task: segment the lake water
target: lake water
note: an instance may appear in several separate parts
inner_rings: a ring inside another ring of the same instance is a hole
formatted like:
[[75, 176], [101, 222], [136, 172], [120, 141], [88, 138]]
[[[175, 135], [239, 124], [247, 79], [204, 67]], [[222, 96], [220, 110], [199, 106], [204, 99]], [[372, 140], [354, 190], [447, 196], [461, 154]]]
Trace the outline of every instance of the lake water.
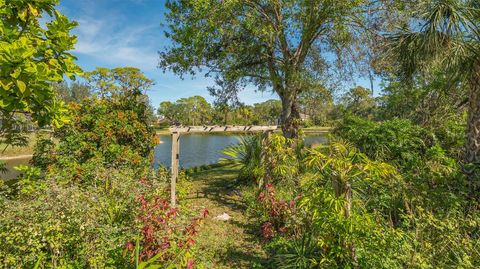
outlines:
[[[217, 135], [211, 134], [208, 135], [194, 134], [180, 136], [180, 167], [186, 168], [217, 163], [222, 158], [227, 157], [221, 153], [223, 149], [232, 144], [238, 143], [240, 137], [238, 136]], [[160, 136], [161, 143], [155, 147], [155, 157], [153, 167], [157, 168], [161, 165], [168, 167], [170, 167], [171, 161], [171, 136], [167, 135], [163, 136]], [[6, 161], [9, 172], [1, 177], [2, 178], [8, 180], [16, 177], [18, 173], [13, 167], [24, 164], [28, 164], [29, 158], [24, 159], [18, 159]], [[305, 136], [305, 143], [308, 145], [326, 143], [326, 136]]]
[[18, 159], [13, 159], [5, 161], [4, 162], [6, 163], [6, 167], [8, 171], [5, 175], [0, 175], [0, 178], [8, 180], [11, 179], [15, 178], [21, 173], [14, 169], [14, 167], [22, 165], [28, 165], [30, 158], [20, 158]]
[[[180, 167], [186, 168], [217, 163], [221, 158], [225, 158], [225, 155], [221, 153], [223, 149], [230, 145], [238, 143], [240, 136], [231, 136], [208, 134], [210, 135], [192, 134], [180, 136]], [[154, 167], [156, 168], [162, 165], [168, 167], [171, 165], [171, 149], [172, 145], [171, 136], [160, 136], [160, 141], [163, 142], [155, 147], [155, 156]], [[318, 144], [322, 144], [326, 142], [326, 136], [305, 136], [305, 142], [307, 145]]]

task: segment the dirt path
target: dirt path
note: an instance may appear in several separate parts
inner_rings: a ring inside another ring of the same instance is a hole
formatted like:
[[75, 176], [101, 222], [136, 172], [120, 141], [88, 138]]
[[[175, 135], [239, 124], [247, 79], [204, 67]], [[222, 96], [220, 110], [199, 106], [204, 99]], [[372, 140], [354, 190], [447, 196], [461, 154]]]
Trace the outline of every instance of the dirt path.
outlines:
[[[191, 203], [194, 207], [203, 208], [208, 208], [210, 214], [202, 226], [199, 234], [197, 238], [197, 246], [201, 261], [207, 265], [207, 268], [261, 268], [266, 262], [266, 255], [261, 246], [257, 232], [258, 228], [251, 225], [246, 217], [245, 208], [239, 193], [234, 186], [234, 182], [237, 170], [231, 166], [224, 166], [197, 173], [192, 176], [193, 182], [192, 192], [188, 199], [192, 199]], [[232, 218], [227, 221], [217, 220], [214, 218], [225, 213]]]

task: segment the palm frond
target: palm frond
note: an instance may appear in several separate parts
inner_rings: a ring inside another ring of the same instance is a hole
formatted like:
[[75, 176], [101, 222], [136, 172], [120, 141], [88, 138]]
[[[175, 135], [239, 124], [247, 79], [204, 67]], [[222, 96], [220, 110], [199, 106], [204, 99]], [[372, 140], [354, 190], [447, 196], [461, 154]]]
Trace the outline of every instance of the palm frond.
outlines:
[[471, 64], [477, 60], [479, 52], [478, 42], [474, 42], [480, 30], [478, 22], [479, 14], [478, 8], [475, 8], [465, 2], [454, 0], [440, 0], [436, 1], [431, 1], [423, 7], [424, 11], [420, 13], [418, 20], [422, 25], [416, 29], [401, 29], [396, 33], [389, 37], [390, 45], [390, 49], [387, 54], [398, 62], [400, 69], [400, 73], [404, 78], [411, 79], [415, 73], [429, 72], [440, 67], [454, 78], [459, 79], [463, 78], [472, 71]]

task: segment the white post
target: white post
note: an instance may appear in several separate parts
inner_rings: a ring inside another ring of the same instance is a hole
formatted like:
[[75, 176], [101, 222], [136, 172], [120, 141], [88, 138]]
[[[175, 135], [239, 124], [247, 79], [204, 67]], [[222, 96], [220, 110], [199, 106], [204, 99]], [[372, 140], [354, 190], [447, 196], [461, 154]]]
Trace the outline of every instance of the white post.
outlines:
[[179, 155], [179, 140], [180, 136], [178, 132], [173, 132], [172, 135], [172, 155], [171, 170], [172, 174], [171, 181], [171, 205], [172, 207], [176, 207], [176, 182], [178, 178]]

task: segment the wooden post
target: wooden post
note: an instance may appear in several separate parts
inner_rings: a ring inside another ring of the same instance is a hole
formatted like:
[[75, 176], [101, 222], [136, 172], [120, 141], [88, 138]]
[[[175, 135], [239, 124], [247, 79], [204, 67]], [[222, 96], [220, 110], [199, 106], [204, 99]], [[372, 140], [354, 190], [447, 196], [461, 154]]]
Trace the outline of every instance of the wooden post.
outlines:
[[172, 175], [171, 180], [171, 207], [176, 207], [176, 182], [178, 178], [179, 155], [179, 142], [180, 136], [178, 132], [173, 132], [172, 135], [172, 154], [171, 171]]
[[219, 126], [172, 126], [169, 128], [172, 138], [172, 154], [171, 171], [172, 175], [171, 180], [171, 206], [176, 208], [176, 183], [178, 179], [179, 167], [179, 147], [180, 141], [179, 141], [181, 133], [197, 133], [220, 132], [224, 132], [228, 131], [235, 132], [259, 132], [261, 131], [266, 132], [264, 141], [268, 141], [271, 135], [272, 131], [276, 130], [279, 126]]
[[265, 153], [266, 148], [268, 147], [272, 132], [271, 130], [266, 130], [263, 134], [261, 143], [262, 147], [261, 165], [263, 165], [265, 169], [265, 173], [264, 178], [260, 179], [259, 185], [259, 189], [263, 189], [263, 188], [271, 179], [270, 171], [270, 167], [267, 167], [267, 165], [270, 165], [270, 161], [267, 157]]

